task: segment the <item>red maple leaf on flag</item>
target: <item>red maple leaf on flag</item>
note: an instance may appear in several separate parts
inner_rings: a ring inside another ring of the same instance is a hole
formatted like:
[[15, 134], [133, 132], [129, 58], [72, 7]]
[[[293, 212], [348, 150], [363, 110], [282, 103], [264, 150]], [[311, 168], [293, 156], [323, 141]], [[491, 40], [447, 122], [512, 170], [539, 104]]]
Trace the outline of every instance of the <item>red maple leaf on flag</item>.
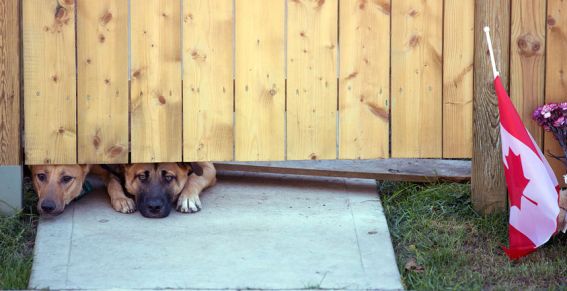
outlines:
[[523, 169], [522, 162], [520, 155], [516, 155], [510, 147], [507, 155], [506, 160], [508, 167], [505, 167], [505, 173], [506, 179], [508, 186], [510, 207], [515, 206], [521, 210], [521, 198], [524, 197], [529, 201], [536, 205], [537, 203], [523, 194], [525, 188], [529, 184], [530, 180], [525, 177]]

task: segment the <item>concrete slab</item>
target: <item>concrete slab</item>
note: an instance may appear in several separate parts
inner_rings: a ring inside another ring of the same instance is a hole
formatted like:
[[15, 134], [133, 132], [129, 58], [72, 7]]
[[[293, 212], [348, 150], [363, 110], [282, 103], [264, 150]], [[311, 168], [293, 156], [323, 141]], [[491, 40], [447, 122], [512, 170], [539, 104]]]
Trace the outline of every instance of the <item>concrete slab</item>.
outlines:
[[18, 212], [22, 208], [23, 202], [23, 187], [22, 189], [23, 181], [23, 167], [18, 165], [13, 166], [0, 166], [0, 185], [2, 185], [2, 189], [0, 191], [0, 215], [12, 215]]
[[202, 197], [204, 209], [195, 215], [174, 213], [165, 219], [145, 219], [138, 213], [129, 215], [116, 213], [111, 208], [104, 192], [99, 189], [71, 205], [61, 217], [41, 220], [38, 229], [32, 275], [29, 284], [30, 288], [71, 289], [103, 289], [118, 288], [141, 289], [294, 289], [317, 288], [364, 289], [402, 289], [387, 226], [374, 181], [332, 178], [314, 178], [291, 176], [233, 173], [227, 176], [221, 176], [218, 185], [206, 191]]

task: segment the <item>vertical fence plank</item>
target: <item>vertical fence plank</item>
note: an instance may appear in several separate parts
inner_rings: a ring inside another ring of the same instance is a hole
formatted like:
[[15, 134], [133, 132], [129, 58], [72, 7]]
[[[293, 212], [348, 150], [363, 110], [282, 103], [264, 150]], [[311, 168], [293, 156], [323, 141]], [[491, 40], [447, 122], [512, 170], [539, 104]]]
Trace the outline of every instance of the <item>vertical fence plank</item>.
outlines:
[[392, 2], [392, 149], [392, 156], [401, 158], [406, 157], [437, 158], [442, 157], [442, 21], [443, 1], [401, 0]]
[[77, 0], [77, 20], [78, 104], [78, 163], [128, 163], [128, 20], [128, 0]]
[[[567, 102], [567, 94], [565, 86], [567, 67], [567, 58], [563, 57], [567, 49], [567, 36], [565, 33], [567, 30], [567, 2], [559, 0], [547, 0], [547, 45], [546, 60], [545, 99], [545, 103], [556, 102]], [[545, 132], [544, 139], [544, 153], [550, 153], [559, 156], [564, 156], [563, 152], [558, 142], [550, 132]], [[560, 183], [565, 186], [564, 180], [562, 176], [566, 173], [565, 166], [559, 161], [553, 158], [549, 158], [550, 165], [554, 170]]]
[[493, 86], [493, 76], [488, 54], [483, 27], [486, 25], [490, 26], [496, 62], [501, 75], [503, 84], [508, 84], [509, 68], [510, 26], [510, 0], [495, 1], [491, 0], [476, 0], [475, 7], [475, 55], [474, 76], [473, 129], [473, 151], [471, 184], [472, 192], [471, 197], [474, 208], [478, 211], [484, 213], [489, 213], [503, 210], [506, 204], [506, 188], [503, 173], [501, 147], [501, 142], [499, 136], [499, 126], [497, 100]]
[[181, 71], [181, 42], [180, 38], [181, 20], [181, 1], [156, 0], [154, 1], [131, 1], [131, 13], [131, 145], [132, 151], [131, 158], [132, 162], [177, 162], [182, 160], [182, 122]]
[[443, 81], [443, 158], [470, 158], [472, 154], [472, 129], [473, 75], [474, 51], [474, 0], [445, 0], [444, 18]]
[[74, 1], [50, 0], [24, 0], [23, 5], [24, 72], [25, 146], [27, 164], [69, 164], [76, 163], [76, 99], [75, 34], [75, 13]]
[[337, 113], [337, 37], [338, 5], [337, 0], [324, 1], [304, 0], [288, 1], [288, 9], [287, 66], [288, 70], [287, 87], [287, 159], [335, 159], [337, 155], [336, 150], [337, 134], [336, 121]]
[[233, 0], [184, 0], [183, 5], [183, 48], [184, 74], [183, 81], [184, 103], [184, 161], [229, 160], [233, 159], [233, 68]]
[[389, 0], [368, 2], [350, 0], [340, 2], [340, 48], [339, 123], [339, 159], [358, 159], [381, 158], [389, 156], [389, 130], [390, 62], [390, 15], [391, 9]]
[[20, 142], [20, 59], [19, 43], [20, 45], [19, 27], [20, 23], [19, 14], [19, 5], [20, 1], [6, 0], [1, 0], [0, 5], [0, 106], [0, 165], [17, 165], [21, 164]]
[[525, 125], [535, 140], [540, 146], [542, 145], [543, 133], [542, 128], [532, 120], [532, 113], [535, 108], [543, 103], [544, 99], [544, 85], [545, 61], [544, 57], [545, 49], [546, 2], [538, 0], [513, 0], [511, 4], [512, 8], [511, 26], [510, 77], [510, 96]]
[[285, 1], [245, 0], [236, 0], [236, 58], [235, 135], [236, 160], [284, 160], [284, 128], [285, 92], [284, 72], [285, 68], [284, 45]]

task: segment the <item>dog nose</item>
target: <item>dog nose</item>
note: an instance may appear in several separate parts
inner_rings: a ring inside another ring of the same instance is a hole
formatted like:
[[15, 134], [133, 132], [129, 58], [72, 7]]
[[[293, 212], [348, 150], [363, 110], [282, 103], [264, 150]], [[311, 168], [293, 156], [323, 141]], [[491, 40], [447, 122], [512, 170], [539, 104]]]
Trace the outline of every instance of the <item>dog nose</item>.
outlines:
[[152, 213], [156, 214], [160, 212], [164, 206], [164, 203], [162, 199], [154, 198], [153, 199], [149, 199], [146, 203], [148, 210]]
[[41, 205], [41, 208], [44, 212], [49, 213], [53, 212], [55, 210], [56, 206], [54, 201], [50, 200], [44, 200]]

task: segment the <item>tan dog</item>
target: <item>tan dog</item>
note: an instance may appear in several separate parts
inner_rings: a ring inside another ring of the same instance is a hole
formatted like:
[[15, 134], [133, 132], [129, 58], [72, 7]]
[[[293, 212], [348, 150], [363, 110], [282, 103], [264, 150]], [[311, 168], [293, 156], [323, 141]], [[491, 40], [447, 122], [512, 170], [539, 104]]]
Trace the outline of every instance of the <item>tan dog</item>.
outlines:
[[120, 183], [117, 178], [99, 166], [93, 165], [35, 165], [30, 167], [32, 174], [32, 182], [38, 196], [38, 201], [37, 210], [42, 215], [49, 215], [53, 216], [61, 214], [67, 205], [81, 194], [83, 184], [85, 181], [87, 174], [91, 173], [100, 177], [106, 185], [114, 209], [120, 212], [127, 213], [131, 213], [135, 211], [135, 205], [134, 201], [123, 194]]
[[171, 210], [171, 203], [177, 203], [177, 211], [185, 213], [193, 213], [201, 210], [200, 193], [206, 188], [212, 186], [216, 183], [216, 170], [213, 164], [208, 162], [186, 164], [182, 163], [131, 164], [123, 166], [123, 174], [126, 191], [135, 197], [137, 207], [143, 216], [151, 218], [160, 218], [168, 216]]

